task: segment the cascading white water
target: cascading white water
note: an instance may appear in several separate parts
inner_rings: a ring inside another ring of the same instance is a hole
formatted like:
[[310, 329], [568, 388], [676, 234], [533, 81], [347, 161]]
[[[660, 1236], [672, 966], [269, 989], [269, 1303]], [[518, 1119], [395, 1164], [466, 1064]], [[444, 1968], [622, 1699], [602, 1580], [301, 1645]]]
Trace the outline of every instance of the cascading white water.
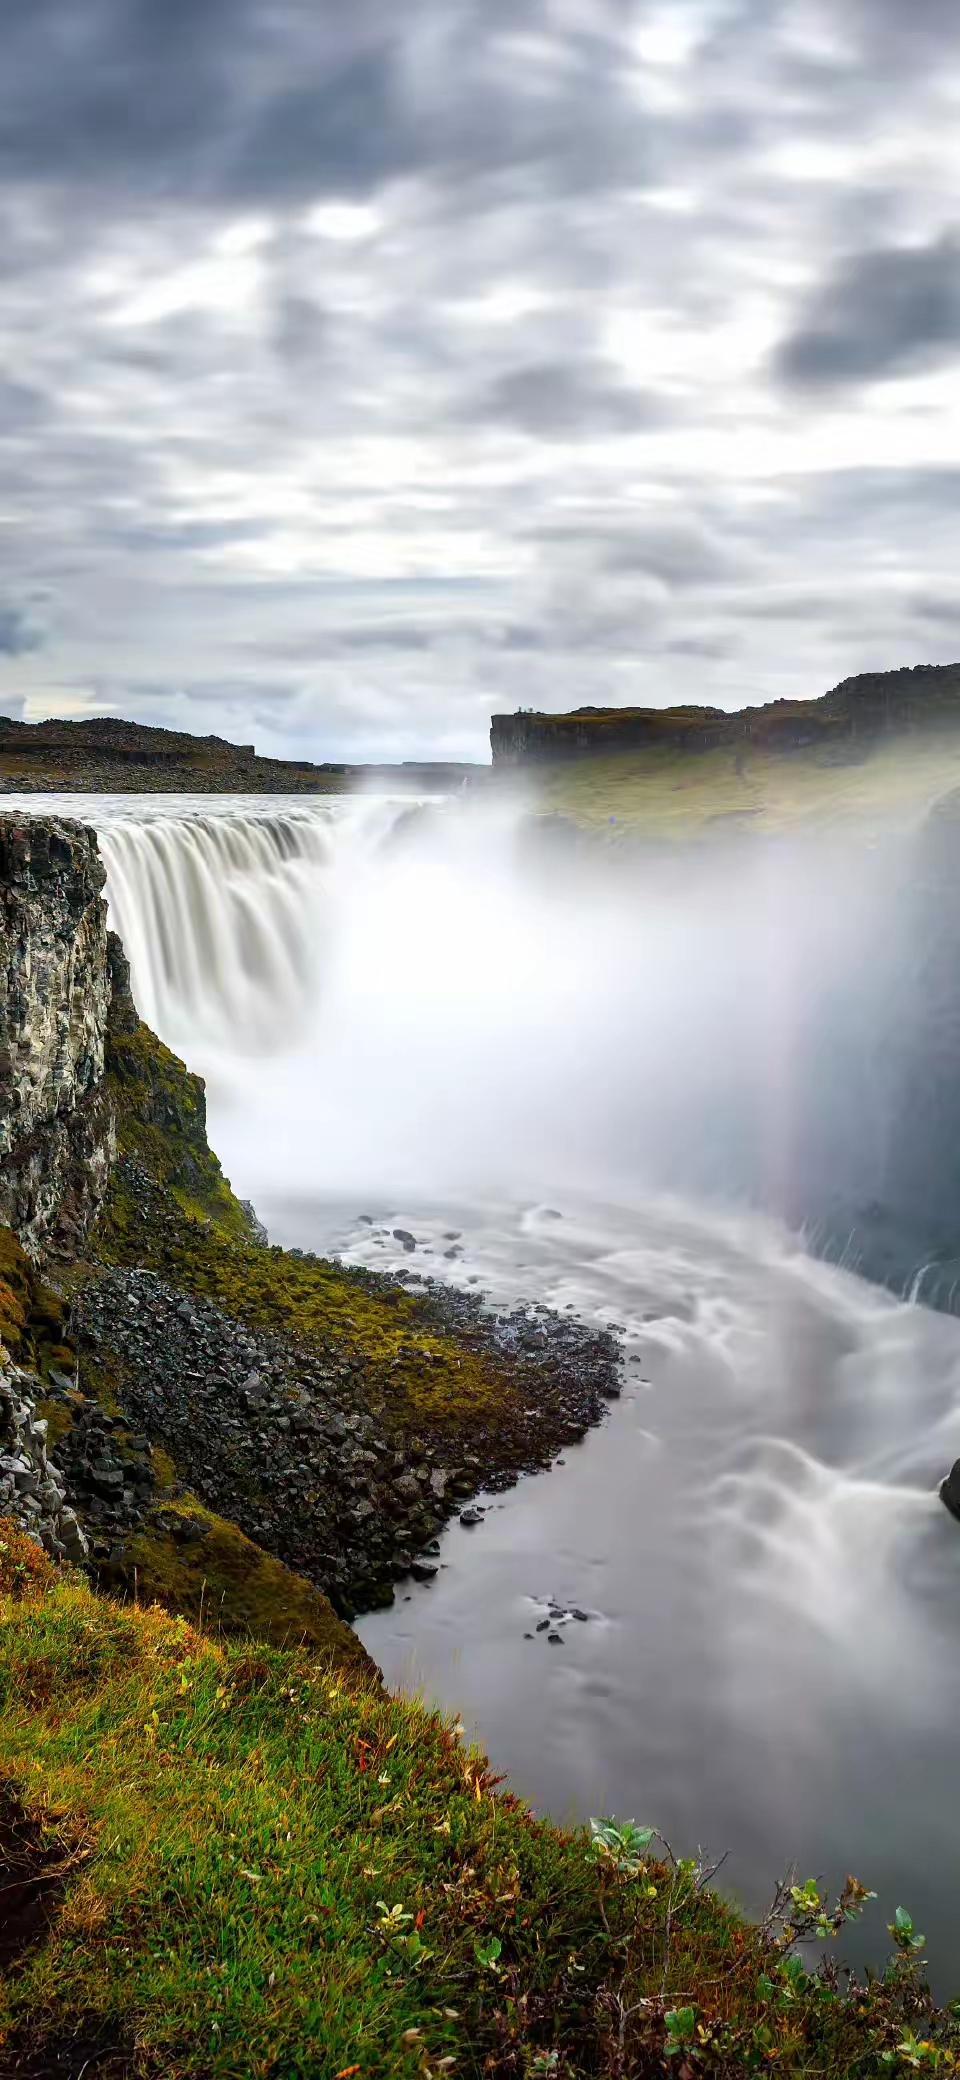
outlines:
[[[780, 1182], [809, 1152], [791, 1114], [793, 1084], [811, 1053], [818, 1077], [832, 1070], [808, 1042], [810, 1004], [843, 974], [872, 896], [869, 878], [846, 891], [830, 863], [800, 883], [764, 854], [748, 883], [718, 862], [694, 880], [645, 887], [524, 865], [522, 811], [370, 801], [187, 801], [154, 797], [83, 803], [101, 835], [111, 914], [125, 941], [140, 1010], [208, 1081], [211, 1140], [278, 1240], [440, 1277], [478, 1280], [499, 1300], [534, 1299], [624, 1326], [631, 1389], [604, 1431], [567, 1456], [567, 1467], [506, 1497], [472, 1541], [456, 1527], [445, 1538], [441, 1583], [363, 1624], [364, 1639], [393, 1680], [413, 1679], [466, 1712], [522, 1790], [559, 1813], [613, 1808], [658, 1822], [681, 1844], [734, 1848], [733, 1880], [753, 1905], [789, 1857], [841, 1876], [847, 1864], [883, 1893], [867, 1949], [883, 1949], [882, 1924], [903, 1898], [933, 1936], [949, 1933], [960, 1820], [952, 1790], [960, 1683], [960, 1534], [936, 1498], [936, 1481], [960, 1450], [960, 1326], [807, 1258], [783, 1227], [729, 1205], [745, 1179]], [[549, 1653], [534, 1628], [543, 1595], [574, 1599], [593, 1614]], [[848, 1075], [828, 1119], [831, 1159], [842, 1164], [856, 1092]], [[419, 1238], [411, 1257], [392, 1238], [399, 1225]], [[860, 1028], [852, 1027], [850, 1059], [863, 1062]]]
[[201, 1032], [209, 1041], [231, 1040], [239, 1048], [260, 1052], [300, 1025], [317, 979], [317, 943], [310, 926], [319, 910], [330, 851], [328, 824], [313, 816], [277, 811], [259, 816], [124, 817], [104, 826], [99, 839], [107, 870], [111, 919], [125, 943], [141, 1015], [157, 1030], [182, 1040]]

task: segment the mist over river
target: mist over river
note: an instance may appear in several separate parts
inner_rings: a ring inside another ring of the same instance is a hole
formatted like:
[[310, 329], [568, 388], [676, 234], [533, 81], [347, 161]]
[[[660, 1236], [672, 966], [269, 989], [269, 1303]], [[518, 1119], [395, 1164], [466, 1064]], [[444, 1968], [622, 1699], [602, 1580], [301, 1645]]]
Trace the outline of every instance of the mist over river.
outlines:
[[252, 1199], [273, 1240], [423, 1277], [477, 1281], [493, 1302], [539, 1301], [621, 1329], [625, 1388], [606, 1422], [551, 1471], [494, 1498], [480, 1527], [449, 1526], [433, 1585], [402, 1585], [395, 1606], [358, 1626], [387, 1677], [460, 1711], [519, 1791], [560, 1818], [607, 1812], [657, 1825], [680, 1852], [730, 1850], [724, 1879], [755, 1910], [789, 1861], [838, 1883], [850, 1869], [881, 1894], [849, 1951], [880, 1958], [895, 1905], [906, 1904], [927, 1936], [940, 1985], [958, 1992], [960, 1533], [935, 1490], [960, 1448], [960, 1324], [809, 1255], [787, 1217], [817, 1202], [817, 1190], [879, 1189], [897, 1129], [888, 1101], [902, 1035], [885, 955], [899, 885], [886, 858], [764, 847], [619, 874], [532, 846], [522, 804], [153, 796], [32, 798], [16, 808], [81, 815], [99, 830], [112, 920], [124, 938], [140, 1014], [208, 1080], [209, 1134], [237, 1191]]

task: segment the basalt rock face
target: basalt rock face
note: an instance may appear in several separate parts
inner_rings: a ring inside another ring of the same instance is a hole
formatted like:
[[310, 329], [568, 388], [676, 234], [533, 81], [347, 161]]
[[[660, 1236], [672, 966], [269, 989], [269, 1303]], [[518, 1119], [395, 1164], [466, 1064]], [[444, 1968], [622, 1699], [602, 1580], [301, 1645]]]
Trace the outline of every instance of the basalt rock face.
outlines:
[[18, 820], [0, 816], [0, 1223], [13, 1229], [31, 1251], [72, 1256], [101, 1204], [115, 1147], [112, 1112], [103, 1084], [105, 1044], [113, 988], [103, 893], [105, 876], [93, 831], [54, 819]]
[[35, 1375], [0, 1361], [0, 1517], [11, 1519], [53, 1556], [80, 1564], [87, 1556], [87, 1544], [74, 1510], [68, 1505], [65, 1478], [47, 1454], [47, 1421], [39, 1418], [35, 1402], [41, 1384]]

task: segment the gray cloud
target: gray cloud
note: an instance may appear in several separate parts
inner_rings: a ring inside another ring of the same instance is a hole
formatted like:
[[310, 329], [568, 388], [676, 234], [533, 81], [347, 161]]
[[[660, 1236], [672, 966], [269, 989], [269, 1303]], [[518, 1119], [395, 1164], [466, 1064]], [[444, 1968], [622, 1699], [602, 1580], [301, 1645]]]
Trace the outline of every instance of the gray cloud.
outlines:
[[27, 11], [7, 0], [0, 9], [4, 56], [0, 88], [0, 173], [11, 179], [101, 190], [122, 178], [136, 191], [205, 202], [369, 193], [387, 181], [442, 167], [465, 178], [511, 165], [549, 164], [568, 181], [602, 182], [616, 164], [635, 166], [641, 129], [620, 84], [621, 34], [634, 9], [598, 6], [584, 10], [584, 24], [567, 28], [549, 0], [531, 0], [519, 38], [515, 11], [495, 0], [409, 0], [401, 20], [388, 0], [359, 0], [344, 10], [303, 0], [172, 0], [160, 11], [152, 0], [88, 0], [81, 11], [69, 0], [39, 0]]
[[[960, 336], [953, 168], [944, 151], [959, 38], [952, 1], [701, 0], [690, 11], [646, 0], [507, 0], [250, 0], [0, 0], [0, 584], [0, 711], [121, 710], [312, 756], [485, 755], [489, 709], [603, 700], [736, 702], [819, 690], [860, 666], [949, 656], [960, 634], [955, 615], [956, 427], [941, 378]], [[876, 400], [874, 379], [903, 372], [915, 382]]]
[[0, 601], [0, 655], [12, 658], [22, 657], [40, 648], [44, 640], [44, 633], [38, 622], [30, 611], [15, 605], [8, 605]]
[[860, 254], [845, 262], [813, 296], [795, 328], [782, 343], [777, 358], [782, 379], [800, 388], [859, 384], [953, 359], [960, 351], [960, 244], [952, 234], [924, 246], [882, 249]]
[[592, 360], [530, 362], [508, 370], [479, 392], [465, 408], [465, 416], [475, 422], [510, 427], [537, 439], [566, 440], [637, 432], [662, 423], [665, 413], [662, 401], [622, 382], [598, 356]]

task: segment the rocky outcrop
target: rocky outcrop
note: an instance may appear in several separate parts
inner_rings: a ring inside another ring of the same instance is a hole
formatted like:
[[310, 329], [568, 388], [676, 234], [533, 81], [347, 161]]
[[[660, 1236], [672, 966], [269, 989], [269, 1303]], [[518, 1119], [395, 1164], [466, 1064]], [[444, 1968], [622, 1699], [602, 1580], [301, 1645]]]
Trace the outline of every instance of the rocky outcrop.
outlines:
[[[619, 1393], [619, 1351], [613, 1336], [549, 1314], [487, 1315], [476, 1297], [438, 1286], [435, 1305], [447, 1309], [451, 1333], [480, 1332], [508, 1358], [533, 1407], [516, 1457], [507, 1436], [484, 1452], [461, 1431], [437, 1435], [426, 1419], [417, 1437], [391, 1427], [346, 1350], [313, 1351], [286, 1334], [255, 1329], [146, 1269], [116, 1268], [85, 1287], [74, 1309], [85, 1378], [108, 1372], [122, 1419], [146, 1446], [148, 1436], [161, 1446], [195, 1495], [324, 1591], [343, 1614], [390, 1599], [393, 1583], [412, 1571], [426, 1578], [438, 1570], [424, 1551], [456, 1505], [481, 1486], [506, 1486], [522, 1467], [533, 1472], [557, 1447], [600, 1419], [606, 1400]], [[121, 1542], [150, 1509], [151, 1493], [146, 1469], [107, 1467], [102, 1448], [107, 1433], [120, 1425], [97, 1412], [97, 1469], [85, 1429], [62, 1448], [99, 1561], [115, 1562]], [[133, 1178], [126, 1163], [128, 1188], [143, 1191], [144, 1231], [151, 1220], [147, 1177]]]
[[104, 1088], [104, 1053], [112, 989], [103, 888], [105, 876], [93, 831], [55, 819], [18, 819], [0, 816], [0, 1222], [12, 1228], [31, 1250], [72, 1255], [101, 1203], [115, 1146], [111, 1109]]
[[68, 1506], [65, 1478], [47, 1455], [48, 1423], [37, 1416], [36, 1399], [41, 1386], [36, 1376], [11, 1366], [0, 1370], [0, 1518], [14, 1521], [53, 1557], [81, 1564], [87, 1556], [87, 1544], [74, 1510]]
[[817, 700], [781, 700], [731, 713], [707, 707], [645, 708], [584, 707], [566, 714], [544, 714], [528, 711], [492, 717], [491, 748], [495, 767], [567, 760], [660, 748], [695, 753], [724, 748], [743, 758], [750, 750], [783, 751], [819, 748], [828, 762], [857, 758], [881, 735], [933, 727], [960, 727], [960, 665], [918, 666], [851, 677]]

